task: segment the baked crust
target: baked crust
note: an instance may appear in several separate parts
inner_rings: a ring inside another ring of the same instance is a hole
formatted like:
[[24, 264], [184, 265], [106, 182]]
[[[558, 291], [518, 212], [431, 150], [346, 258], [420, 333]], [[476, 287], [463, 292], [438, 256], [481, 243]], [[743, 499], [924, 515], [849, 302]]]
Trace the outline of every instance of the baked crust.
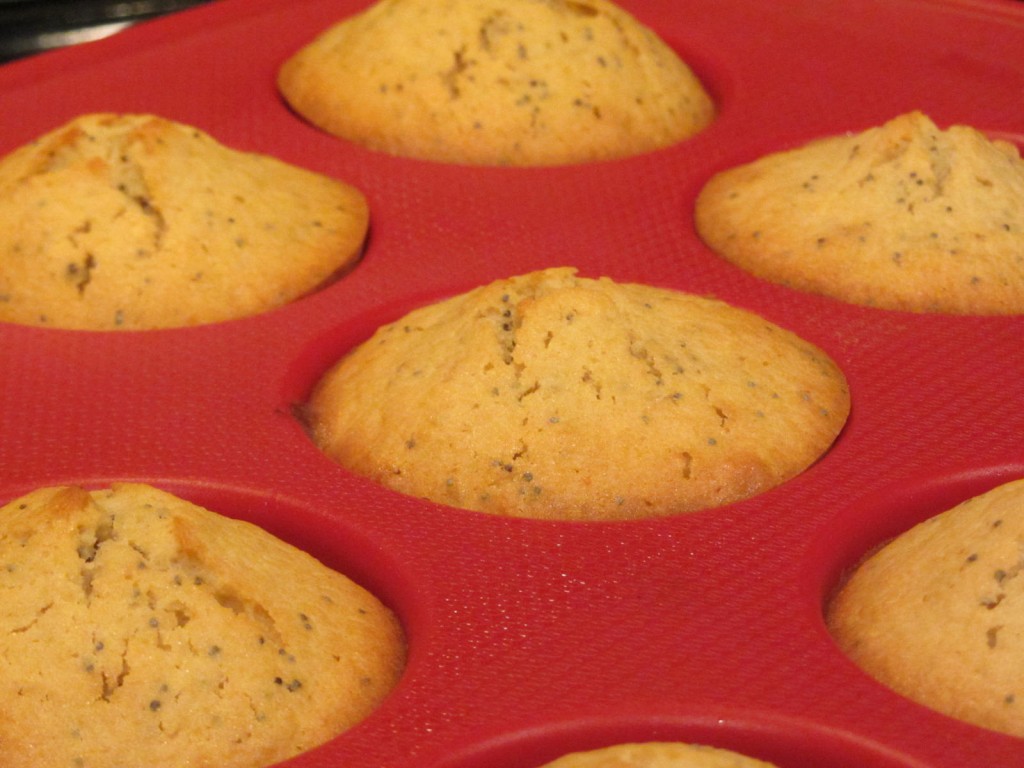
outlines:
[[358, 15], [343, 19], [289, 58], [279, 70], [278, 89], [297, 113], [325, 131], [381, 152], [445, 162], [493, 165], [556, 165], [622, 157], [669, 146], [702, 130], [714, 117], [713, 101], [689, 66], [651, 30], [608, 0], [382, 0]]
[[540, 768], [775, 768], [772, 764], [728, 750], [708, 746], [669, 742], [646, 742], [614, 745], [609, 747], [566, 755]]
[[720, 302], [660, 288], [578, 277], [573, 269], [560, 267], [502, 280], [416, 311], [386, 326], [340, 361], [320, 382], [307, 408], [314, 439], [334, 460], [393, 489], [449, 505], [506, 515], [568, 519], [610, 519], [644, 517], [703, 509], [750, 497], [789, 479], [817, 460], [838, 436], [850, 409], [844, 374], [821, 350], [755, 315]]
[[0, 321], [74, 329], [119, 330], [179, 327], [235, 319], [275, 308], [310, 292], [352, 266], [360, 256], [370, 214], [363, 194], [349, 185], [266, 156], [229, 149], [198, 129], [151, 115], [90, 114], [81, 116], [0, 160]]
[[958, 125], [943, 131], [921, 112], [912, 112], [858, 134], [828, 137], [721, 172], [710, 179], [698, 196], [695, 212], [697, 230], [706, 243], [725, 259], [766, 280], [856, 304], [892, 310], [960, 314], [1019, 314], [1024, 310], [1024, 164], [1014, 144], [988, 138], [973, 128]]
[[349, 579], [254, 525], [218, 515], [145, 485], [119, 484], [98, 492], [69, 487], [39, 489], [0, 508], [0, 740], [0, 764], [8, 768], [84, 765], [101, 768], [129, 765], [166, 766], [196, 765], [248, 768], [274, 763], [323, 743], [368, 715], [395, 685], [405, 662], [404, 636], [394, 615], [379, 601]]
[[998, 486], [922, 523], [894, 539], [860, 565], [829, 606], [828, 624], [840, 647], [871, 676], [905, 696], [942, 713], [994, 730], [1024, 737], [1024, 584], [1019, 575], [1024, 564], [1024, 479]]

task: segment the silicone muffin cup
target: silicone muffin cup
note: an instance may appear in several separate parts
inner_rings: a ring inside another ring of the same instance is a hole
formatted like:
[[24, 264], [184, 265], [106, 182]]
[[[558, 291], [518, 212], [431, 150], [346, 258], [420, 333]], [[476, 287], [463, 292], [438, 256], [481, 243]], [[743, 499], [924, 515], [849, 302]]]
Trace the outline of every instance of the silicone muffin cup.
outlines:
[[[6, 152], [81, 112], [150, 112], [199, 127], [230, 146], [263, 152], [356, 185], [370, 200], [371, 226], [363, 260], [340, 280], [283, 308], [241, 320], [180, 330], [96, 333], [0, 325], [0, 500], [42, 486], [76, 482], [93, 488], [116, 480], [145, 481], [228, 515], [250, 519], [353, 577], [397, 611], [409, 636], [410, 660], [399, 686], [367, 721], [287, 764], [303, 768], [532, 768], [561, 754], [627, 740], [678, 739], [727, 747], [791, 768], [1024, 766], [1024, 741], [949, 719], [892, 693], [855, 668], [830, 639], [822, 617], [825, 600], [848, 568], [879, 543], [967, 495], [1024, 475], [1024, 317], [918, 315], [859, 307], [760, 281], [717, 258], [693, 232], [692, 206], [701, 185], [716, 171], [821, 136], [864, 129], [910, 109], [922, 109], [943, 126], [957, 121], [1021, 144], [1020, 92], [1024, 76], [1024, 8], [1012, 3], [959, 0], [825, 3], [664, 0], [620, 3], [674, 46], [708, 86], [719, 108], [714, 123], [690, 140], [657, 152], [618, 161], [543, 169], [474, 168], [404, 159], [373, 152], [319, 132], [287, 109], [273, 86], [281, 62], [325, 26], [368, 5], [356, 0], [222, 0], [83, 46], [0, 67], [1, 151]], [[378, 327], [418, 306], [502, 277], [569, 263], [586, 276], [655, 284], [718, 298], [758, 314], [819, 346], [842, 368], [850, 385], [853, 413], [831, 450], [801, 475], [754, 499], [690, 514], [626, 523], [559, 523], [491, 517], [402, 496], [355, 476], [322, 455], [305, 432], [301, 408], [324, 370]]]

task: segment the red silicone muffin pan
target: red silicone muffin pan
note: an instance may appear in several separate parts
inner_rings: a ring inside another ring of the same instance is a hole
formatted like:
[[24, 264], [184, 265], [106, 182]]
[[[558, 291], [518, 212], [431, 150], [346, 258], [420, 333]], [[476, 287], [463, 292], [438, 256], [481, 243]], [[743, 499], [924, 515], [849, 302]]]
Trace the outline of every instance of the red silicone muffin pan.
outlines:
[[[290, 112], [274, 88], [279, 64], [324, 27], [369, 5], [366, 0], [221, 0], [85, 45], [0, 67], [0, 151], [6, 152], [83, 112], [150, 112], [200, 127], [230, 146], [269, 154], [350, 182], [366, 192], [372, 211], [371, 234], [360, 266], [324, 290], [261, 316], [197, 328], [144, 332], [92, 333], [0, 325], [0, 502], [45, 485], [145, 481], [232, 516], [251, 520], [353, 577], [394, 607], [409, 633], [410, 659], [401, 684], [371, 717], [329, 743], [288, 763], [300, 768], [532, 768], [563, 753], [627, 740], [680, 739], [732, 748], [788, 768], [960, 768], [1024, 766], [1024, 741], [958, 722], [890, 692], [860, 672], [834, 645], [822, 621], [822, 605], [844, 569], [882, 540], [971, 495], [1024, 474], [1024, 317], [929, 316], [863, 308], [765, 283], [718, 259], [695, 236], [691, 208], [700, 186], [715, 171], [824, 135], [864, 129], [916, 108], [943, 126], [961, 122], [1021, 144], [1024, 134], [1024, 5], [973, 0], [621, 0], [621, 4], [663, 36], [697, 70], [720, 106], [713, 126], [676, 147], [625, 160], [549, 169], [473, 168], [385, 156], [323, 134]], [[831, 451], [799, 477], [757, 498], [693, 514], [626, 523], [565, 523], [502, 519], [403, 497], [350, 474], [319, 454], [296, 415], [321, 373], [349, 348], [413, 307], [510, 275], [561, 264], [577, 266], [583, 275], [644, 282], [714, 296], [758, 313], [820, 346], [845, 370], [852, 391], [852, 415]]]

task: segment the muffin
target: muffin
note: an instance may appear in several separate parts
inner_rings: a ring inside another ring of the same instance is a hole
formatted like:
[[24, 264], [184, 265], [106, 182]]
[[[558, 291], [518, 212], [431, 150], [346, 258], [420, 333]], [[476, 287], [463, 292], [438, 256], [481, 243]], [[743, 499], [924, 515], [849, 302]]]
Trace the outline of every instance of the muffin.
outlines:
[[572, 268], [555, 268], [501, 280], [415, 311], [384, 327], [338, 362], [319, 382], [305, 410], [313, 438], [327, 455], [351, 471], [406, 494], [457, 507], [504, 515], [560, 519], [623, 519], [693, 511], [747, 498], [788, 480], [817, 460], [836, 438], [849, 412], [849, 395], [843, 373], [821, 350], [754, 314], [717, 301], [662, 288], [579, 277]]
[[274, 763], [323, 743], [367, 716], [396, 684], [405, 659], [404, 640], [397, 620], [383, 604], [352, 581], [254, 525], [227, 518], [145, 485], [122, 484], [91, 492], [73, 486], [37, 490], [0, 508], [0, 711], [0, 764], [6, 767], [73, 766], [100, 768], [130, 765], [253, 767]]
[[921, 112], [911, 112], [865, 132], [822, 139], [718, 173], [701, 190], [695, 208], [697, 230], [706, 243], [725, 259], [766, 280], [859, 305], [921, 313], [1004, 315], [1024, 312], [1024, 165], [1016, 145], [991, 139], [969, 126], [953, 126], [943, 132]]
[[180, 327], [239, 318], [278, 307], [316, 289], [354, 264], [361, 252], [370, 217], [364, 196], [352, 186], [269, 157], [229, 149], [198, 129], [151, 115], [86, 114], [0, 159], [0, 321], [74, 329], [106, 330]]
[[713, 101], [696, 75], [654, 32], [608, 0], [382, 0], [361, 13], [339, 21], [285, 61], [278, 74], [279, 91], [296, 113], [323, 130], [374, 150], [416, 158], [462, 164], [532, 166], [578, 163], [630, 156], [669, 146], [702, 130], [714, 117]]
[[1024, 480], [1016, 480], [975, 497], [920, 524], [896, 538], [864, 560], [829, 605], [828, 624], [841, 649], [868, 674], [900, 694], [939, 712], [989, 729], [1024, 737], [1024, 580], [1018, 578], [1024, 564]]
[[646, 743], [624, 744], [583, 752], [572, 753], [546, 764], [540, 768], [775, 768], [771, 764], [728, 750], [707, 746], [668, 742], [648, 742]]

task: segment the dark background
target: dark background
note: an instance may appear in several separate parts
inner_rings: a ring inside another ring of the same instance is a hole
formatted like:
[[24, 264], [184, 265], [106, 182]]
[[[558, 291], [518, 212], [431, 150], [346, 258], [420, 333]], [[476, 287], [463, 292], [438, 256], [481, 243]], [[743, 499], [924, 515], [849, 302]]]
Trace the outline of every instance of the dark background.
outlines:
[[128, 25], [164, 14], [213, 1], [209, 0], [0, 0], [0, 63], [66, 45], [104, 37]]

